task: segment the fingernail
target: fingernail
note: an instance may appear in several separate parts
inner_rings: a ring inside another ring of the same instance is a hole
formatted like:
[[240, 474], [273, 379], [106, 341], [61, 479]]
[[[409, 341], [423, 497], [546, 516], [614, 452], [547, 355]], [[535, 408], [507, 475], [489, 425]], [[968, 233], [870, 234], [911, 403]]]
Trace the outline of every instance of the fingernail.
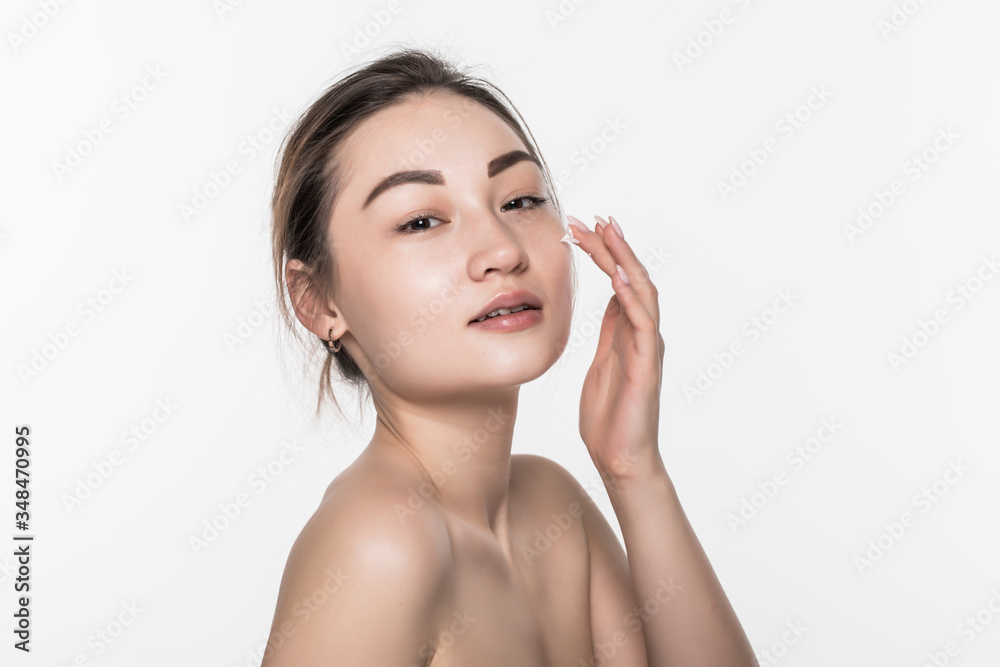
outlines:
[[584, 232], [588, 232], [590, 231], [585, 224], [573, 216], [567, 215], [566, 217], [573, 226], [579, 231]]
[[629, 285], [630, 281], [627, 275], [624, 270], [621, 266], [616, 264], [618, 274], [625, 284]]
[[621, 239], [625, 239], [621, 228], [617, 222], [613, 217], [609, 215], [609, 219], [612, 224], [614, 229]]
[[608, 222], [602, 218], [596, 215], [595, 214], [595, 219], [603, 232], [606, 225], [607, 227]]

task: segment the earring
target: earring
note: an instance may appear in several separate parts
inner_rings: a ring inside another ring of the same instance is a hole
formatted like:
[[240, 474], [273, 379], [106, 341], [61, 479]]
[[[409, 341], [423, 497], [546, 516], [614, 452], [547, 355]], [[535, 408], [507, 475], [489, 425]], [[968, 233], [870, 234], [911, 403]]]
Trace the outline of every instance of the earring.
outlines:
[[[328, 351], [331, 353], [336, 353], [340, 351], [342, 347], [342, 344], [340, 340], [334, 341], [332, 337], [332, 328], [330, 328], [328, 335], [330, 339], [326, 341], [327, 343]], [[333, 346], [336, 341], [336, 347]]]

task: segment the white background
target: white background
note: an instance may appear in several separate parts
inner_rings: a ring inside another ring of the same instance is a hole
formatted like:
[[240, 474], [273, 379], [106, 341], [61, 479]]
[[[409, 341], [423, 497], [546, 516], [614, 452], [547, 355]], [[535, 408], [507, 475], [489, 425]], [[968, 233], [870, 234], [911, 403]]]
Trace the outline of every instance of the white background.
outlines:
[[[987, 266], [999, 259], [1000, 6], [986, 0], [907, 2], [892, 31], [893, 2], [716, 1], [708, 3], [564, 2], [565, 20], [553, 22], [557, 1], [478, 4], [404, 0], [385, 28], [371, 21], [388, 3], [243, 2], [227, 12], [211, 1], [166, 3], [70, 2], [48, 18], [39, 1], [4, 4], [2, 53], [4, 214], [0, 220], [3, 486], [0, 573], [4, 665], [258, 665], [288, 549], [331, 479], [359, 453], [373, 430], [372, 411], [354, 428], [311, 418], [317, 384], [273, 317], [268, 208], [280, 114], [298, 114], [346, 69], [394, 42], [438, 47], [503, 87], [524, 114], [552, 170], [569, 174], [561, 195], [565, 211], [593, 225], [593, 214], [614, 214], [659, 288], [666, 352], [660, 434], [662, 453], [692, 522], [762, 661], [790, 665], [924, 665], [930, 652], [952, 665], [995, 665], [1000, 641], [1000, 562], [997, 416], [1000, 403], [1000, 279]], [[582, 255], [574, 337], [559, 365], [522, 390], [514, 451], [542, 453], [570, 469], [615, 520], [577, 430], [580, 387], [597, 342], [590, 325], [612, 293], [609, 279]], [[13, 650], [13, 427], [32, 427], [32, 653]], [[206, 547], [196, 550], [189, 541], [243, 492], [252, 502]], [[843, 426], [798, 469], [785, 455], [814, 436], [825, 418]], [[903, 192], [865, 229], [849, 227], [898, 178]], [[125, 603], [142, 609], [110, 646], [96, 639], [99, 630], [112, 631]], [[367, 25], [375, 37], [349, 62], [344, 50]], [[207, 187], [230, 159], [241, 169], [222, 189]], [[736, 340], [745, 350], [727, 368], [710, 366]], [[762, 165], [742, 164], [771, 137], [777, 147]], [[742, 167], [750, 176], [725, 198], [718, 187]], [[181, 210], [206, 190], [215, 196], [187, 221]], [[776, 319], [767, 311], [782, 289], [795, 298]], [[288, 466], [272, 463], [292, 440], [302, 450]], [[251, 477], [271, 462], [281, 473], [264, 487]], [[771, 322], [754, 341], [743, 328], [754, 316]], [[85, 155], [68, 173], [55, 166], [80, 146]], [[684, 395], [701, 371], [712, 375], [699, 396]], [[915, 519], [895, 538], [886, 529], [907, 512]], [[133, 427], [145, 432], [132, 450], [122, 437]], [[925, 153], [934, 163], [914, 172], [913, 157]], [[786, 628], [795, 623], [807, 630], [791, 644]], [[112, 129], [87, 146], [105, 118]], [[250, 155], [249, 136], [258, 136], [262, 150]], [[781, 119], [800, 114], [793, 134]], [[904, 356], [904, 338], [919, 345]]]

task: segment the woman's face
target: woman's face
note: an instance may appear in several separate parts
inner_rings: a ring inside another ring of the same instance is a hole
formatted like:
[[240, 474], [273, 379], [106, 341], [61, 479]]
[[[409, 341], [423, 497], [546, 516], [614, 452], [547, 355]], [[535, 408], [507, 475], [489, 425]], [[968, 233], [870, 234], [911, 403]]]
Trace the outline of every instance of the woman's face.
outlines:
[[[509, 160], [498, 165], [492, 161], [515, 151], [529, 152], [513, 130], [494, 113], [467, 98], [449, 93], [439, 93], [396, 105], [372, 116], [349, 136], [339, 157], [343, 181], [328, 233], [338, 267], [336, 305], [351, 340], [350, 349], [357, 359], [358, 345], [392, 392], [417, 400], [517, 385], [539, 377], [558, 359], [569, 339], [572, 306], [571, 245], [560, 240], [566, 232], [551, 201], [538, 204], [524, 197], [549, 198], [541, 168], [530, 159]], [[542, 305], [535, 323], [520, 330], [503, 332], [469, 325], [497, 294], [524, 289], [535, 295]], [[419, 182], [402, 177], [386, 186], [385, 179], [400, 172], [423, 172]]]

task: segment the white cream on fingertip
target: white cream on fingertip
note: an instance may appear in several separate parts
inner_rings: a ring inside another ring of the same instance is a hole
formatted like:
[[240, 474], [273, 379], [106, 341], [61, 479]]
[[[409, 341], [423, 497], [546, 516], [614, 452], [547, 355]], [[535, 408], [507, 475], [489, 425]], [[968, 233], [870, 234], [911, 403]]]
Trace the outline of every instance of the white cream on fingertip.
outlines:
[[574, 238], [571, 229], [571, 224], [566, 220], [566, 235], [559, 240], [562, 242], [570, 243], [580, 245], [580, 242]]

